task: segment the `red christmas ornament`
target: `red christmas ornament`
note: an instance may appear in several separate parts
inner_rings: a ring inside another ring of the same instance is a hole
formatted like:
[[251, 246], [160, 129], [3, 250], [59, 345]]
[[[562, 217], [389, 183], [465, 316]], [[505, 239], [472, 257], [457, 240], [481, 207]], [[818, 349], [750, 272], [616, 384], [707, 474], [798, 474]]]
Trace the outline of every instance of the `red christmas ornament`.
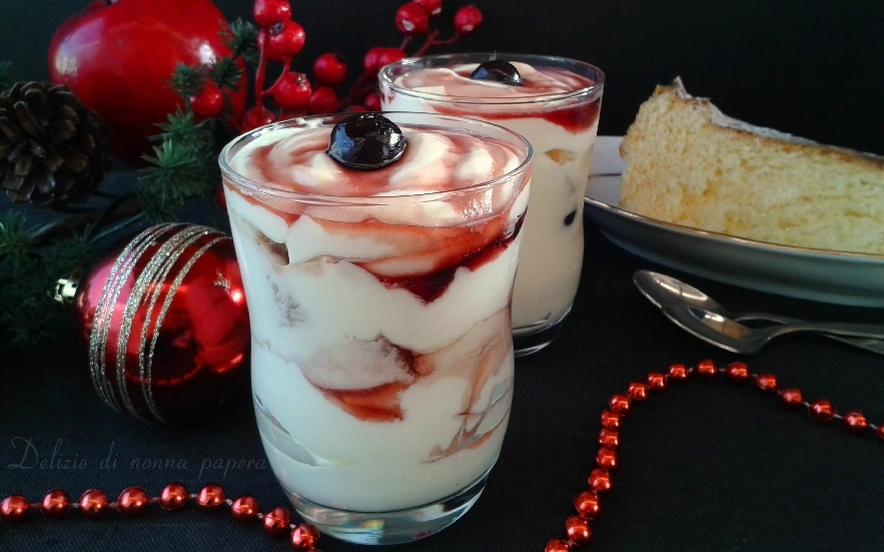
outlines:
[[[221, 32], [228, 26], [224, 16], [211, 0], [91, 0], [82, 11], [69, 17], [55, 32], [49, 46], [48, 58], [50, 82], [67, 85], [86, 105], [98, 113], [111, 130], [111, 154], [132, 165], [142, 165], [141, 155], [153, 152], [150, 137], [159, 134], [158, 124], [165, 123], [168, 116], [183, 106], [183, 100], [173, 91], [168, 82], [178, 64], [183, 63], [192, 66], [211, 65], [232, 52], [222, 41]], [[244, 110], [247, 94], [244, 72], [237, 91], [228, 94], [235, 121]]]
[[90, 374], [96, 390], [105, 403], [117, 410], [143, 420], [175, 424], [192, 422], [212, 412], [242, 387], [250, 344], [249, 321], [244, 293], [231, 238], [212, 228], [187, 224], [164, 224], [149, 228], [99, 261], [79, 283], [61, 279], [57, 292], [58, 299], [73, 299], [73, 308], [81, 336], [88, 350]]

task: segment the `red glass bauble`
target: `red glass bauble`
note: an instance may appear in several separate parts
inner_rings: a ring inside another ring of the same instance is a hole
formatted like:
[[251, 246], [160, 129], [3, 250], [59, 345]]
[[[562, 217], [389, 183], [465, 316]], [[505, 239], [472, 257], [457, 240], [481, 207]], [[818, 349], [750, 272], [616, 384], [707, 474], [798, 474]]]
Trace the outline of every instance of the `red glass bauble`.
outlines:
[[[48, 45], [49, 76], [52, 83], [66, 85], [90, 108], [98, 113], [111, 130], [110, 154], [131, 165], [143, 166], [142, 154], [153, 154], [152, 137], [159, 133], [157, 125], [167, 122], [167, 117], [184, 106], [184, 102], [169, 83], [177, 66], [182, 63], [194, 67], [210, 67], [232, 53], [221, 33], [229, 26], [220, 9], [210, 0], [90, 0], [82, 11], [72, 15], [59, 26]], [[238, 120], [244, 110], [247, 94], [247, 77], [244, 71], [238, 80], [235, 91], [225, 90], [225, 104], [233, 120]], [[237, 64], [243, 71], [246, 65], [240, 59]]]
[[242, 389], [249, 357], [250, 334], [246, 301], [232, 241], [228, 235], [208, 227], [189, 224], [162, 224], [147, 229], [127, 243], [115, 248], [95, 265], [73, 291], [60, 291], [62, 295], [73, 295], [73, 307], [79, 331], [87, 349], [89, 370], [95, 389], [104, 402], [117, 410], [142, 420], [175, 424], [192, 422], [207, 416]]

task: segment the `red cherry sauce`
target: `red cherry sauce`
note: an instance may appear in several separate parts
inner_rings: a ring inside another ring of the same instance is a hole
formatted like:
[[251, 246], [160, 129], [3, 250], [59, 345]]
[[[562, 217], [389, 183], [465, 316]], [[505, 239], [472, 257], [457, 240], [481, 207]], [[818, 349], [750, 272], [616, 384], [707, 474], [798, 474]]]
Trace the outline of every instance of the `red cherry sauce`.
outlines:
[[325, 396], [341, 406], [345, 411], [363, 421], [376, 422], [391, 422], [403, 419], [404, 415], [400, 402], [400, 394], [409, 387], [409, 383], [394, 382], [366, 389], [348, 390], [334, 390], [319, 388]]
[[[560, 101], [538, 102], [538, 109], [525, 109], [521, 107], [505, 111], [497, 111], [493, 108], [487, 111], [483, 110], [478, 115], [483, 118], [492, 120], [540, 117], [564, 129], [571, 134], [575, 134], [592, 126], [598, 118], [601, 99], [600, 95], [591, 101], [581, 97]], [[596, 82], [589, 78], [563, 69], [548, 67], [536, 67], [539, 72], [554, 76], [559, 75], [563, 82], [569, 82], [575, 92], [594, 86]], [[522, 86], [530, 90], [534, 89], [540, 92], [544, 90], [544, 84], [527, 77]], [[460, 76], [469, 77], [469, 73], [463, 72]], [[498, 107], [497, 109], [507, 109]]]
[[434, 102], [433, 110], [449, 115], [474, 116], [490, 121], [504, 121], [509, 119], [534, 118], [541, 118], [562, 128], [573, 135], [592, 127], [599, 115], [601, 99], [597, 99], [593, 101], [556, 109], [539, 110], [535, 111], [514, 109], [510, 111], [492, 111], [484, 109], [476, 110], [466, 110], [453, 103]]
[[507, 248], [518, 235], [524, 218], [520, 216], [513, 231], [506, 234], [500, 234], [494, 239], [479, 249], [468, 253], [453, 264], [448, 264], [433, 271], [421, 274], [410, 274], [402, 276], [389, 276], [374, 274], [377, 278], [389, 288], [400, 288], [408, 290], [426, 303], [430, 303], [442, 296], [453, 280], [455, 273], [461, 266], [473, 271], [494, 260]]

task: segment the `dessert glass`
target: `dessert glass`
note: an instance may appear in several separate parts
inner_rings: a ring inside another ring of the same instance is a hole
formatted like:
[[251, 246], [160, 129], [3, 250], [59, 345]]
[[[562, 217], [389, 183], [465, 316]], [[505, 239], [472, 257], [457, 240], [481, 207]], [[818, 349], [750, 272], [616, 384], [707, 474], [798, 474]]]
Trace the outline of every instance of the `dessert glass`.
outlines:
[[[431, 56], [406, 59], [383, 68], [379, 75], [382, 109], [402, 111], [412, 110], [474, 117], [502, 125], [523, 135], [531, 142], [535, 152], [531, 194], [513, 300], [513, 329], [516, 357], [540, 351], [553, 341], [572, 306], [580, 281], [584, 248], [583, 215], [584, 197], [597, 130], [605, 77], [601, 70], [586, 63], [566, 58], [535, 55], [487, 53], [469, 53]], [[495, 59], [504, 60], [524, 68], [533, 78], [522, 75], [523, 86], [514, 86], [486, 80], [472, 80], [468, 76], [479, 63]], [[530, 83], [547, 78], [557, 80], [555, 85], [545, 82], [538, 88]], [[541, 78], [534, 80], [531, 68], [538, 69]]]
[[326, 533], [343, 540], [366, 544], [392, 544], [424, 538], [453, 523], [475, 503], [500, 452], [510, 412], [514, 359], [510, 327], [510, 303], [529, 191], [533, 150], [524, 138], [504, 128], [481, 121], [427, 113], [388, 113], [409, 141], [402, 159], [379, 171], [351, 170], [336, 164], [322, 149], [304, 159], [297, 154], [318, 136], [327, 146], [329, 130], [345, 116], [339, 114], [294, 119], [259, 128], [230, 142], [220, 155], [225, 198], [251, 318], [253, 400], [260, 434], [271, 468], [300, 515]]

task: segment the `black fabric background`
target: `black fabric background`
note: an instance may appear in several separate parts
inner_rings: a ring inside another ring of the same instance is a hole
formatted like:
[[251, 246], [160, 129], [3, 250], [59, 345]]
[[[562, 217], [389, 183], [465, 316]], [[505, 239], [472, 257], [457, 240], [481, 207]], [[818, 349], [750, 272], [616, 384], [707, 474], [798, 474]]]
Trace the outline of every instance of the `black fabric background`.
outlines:
[[[487, 27], [453, 49], [490, 49], [563, 55], [593, 61], [609, 75], [600, 125], [602, 134], [621, 134], [653, 87], [681, 74], [690, 92], [711, 97], [728, 114], [823, 141], [883, 153], [884, 80], [881, 74], [884, 2], [854, 0], [837, 2], [734, 0], [706, 2], [483, 0]], [[884, 549], [884, 442], [871, 436], [851, 436], [836, 423], [821, 425], [747, 386], [691, 381], [639, 406], [622, 431], [621, 465], [594, 531], [592, 551], [871, 551]], [[706, 357], [723, 364], [737, 357], [701, 343], [670, 324], [630, 283], [633, 270], [655, 266], [616, 248], [589, 222], [584, 273], [576, 305], [557, 343], [546, 352], [518, 363], [513, 413], [502, 455], [479, 502], [463, 519], [433, 538], [389, 550], [428, 552], [457, 550], [498, 552], [542, 550], [547, 539], [563, 535], [563, 526], [594, 462], [599, 414], [612, 394], [673, 362], [695, 363]], [[263, 458], [247, 392], [210, 422], [190, 429], [151, 426], [125, 418], [101, 404], [61, 320], [57, 344], [23, 352], [3, 346], [0, 358], [0, 496], [18, 492], [38, 501], [48, 489], [61, 487], [74, 496], [96, 486], [114, 497], [125, 487], [137, 484], [155, 495], [167, 482], [180, 481], [193, 492], [209, 482], [223, 485], [231, 497], [251, 493], [267, 508], [287, 504], [269, 469], [199, 470], [204, 462]], [[286, 543], [268, 538], [259, 528], [235, 525], [225, 513], [205, 514], [192, 507], [170, 515], [156, 508], [133, 522], [112, 512], [97, 524], [75, 515], [55, 523], [33, 514], [19, 527], [0, 522], [0, 551], [67, 551], [288, 550]], [[793, 336], [774, 343], [746, 361], [753, 372], [776, 372], [784, 385], [801, 387], [808, 399], [829, 398], [841, 412], [859, 408], [875, 423], [884, 423], [884, 359], [816, 338]], [[334, 48], [357, 60], [369, 46], [398, 43], [391, 16], [399, 2], [296, 1], [294, 12], [309, 34], [303, 62]], [[45, 78], [45, 51], [54, 28], [82, 4], [81, 0], [46, 2], [4, 1], [0, 13], [0, 57], [14, 62], [22, 78]], [[745, 305], [810, 318], [884, 322], [881, 310], [822, 305], [743, 290], [669, 271], [697, 285], [729, 306]], [[17, 469], [29, 440], [46, 460], [58, 442], [61, 457], [86, 461], [85, 470]], [[134, 469], [133, 459], [183, 460], [183, 470]], [[251, 1], [218, 0], [229, 18], [248, 15]], [[325, 538], [319, 546], [326, 552], [346, 552], [366, 549]], [[100, 469], [110, 453], [118, 467]]]

